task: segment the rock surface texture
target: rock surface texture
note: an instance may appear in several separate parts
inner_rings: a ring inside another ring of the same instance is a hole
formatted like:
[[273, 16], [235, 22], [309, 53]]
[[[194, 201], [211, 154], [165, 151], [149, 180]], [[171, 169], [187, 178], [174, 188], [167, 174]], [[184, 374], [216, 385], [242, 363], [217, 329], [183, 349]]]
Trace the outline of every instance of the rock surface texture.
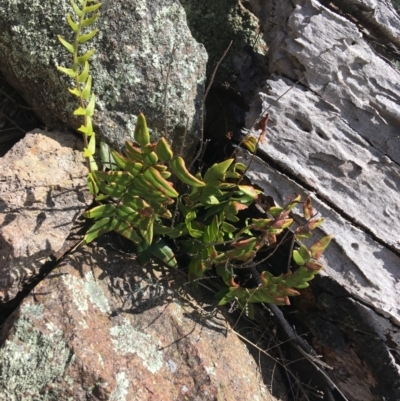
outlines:
[[169, 287], [169, 282], [182, 283], [186, 280], [176, 272], [168, 275], [144, 270], [129, 255], [104, 247], [85, 248], [66, 258], [62, 264], [40, 283], [3, 327], [0, 337], [6, 344], [0, 352], [1, 377], [0, 382], [0, 400], [100, 400], [121, 401], [152, 400], [156, 401], [185, 400], [211, 401], [218, 400], [237, 400], [274, 401], [258, 373], [256, 364], [237, 337], [228, 330], [222, 317], [203, 316], [196, 304], [178, 297]]
[[[348, 361], [338, 365], [348, 373], [336, 381], [350, 400], [400, 400], [399, 337], [400, 313], [399, 297], [400, 293], [400, 100], [399, 43], [400, 18], [388, 1], [334, 1], [330, 2], [311, 0], [279, 1], [255, 1], [250, 1], [253, 10], [260, 18], [264, 31], [264, 38], [269, 48], [269, 67], [272, 74], [264, 89], [254, 100], [247, 118], [247, 127], [255, 132], [258, 128], [257, 121], [268, 112], [270, 116], [265, 141], [261, 144], [260, 155], [266, 162], [254, 162], [249, 177], [281, 204], [293, 193], [311, 194], [316, 208], [327, 219], [322, 228], [323, 232], [334, 234], [335, 238], [325, 254], [328, 267], [325, 272], [332, 282], [330, 291], [319, 279], [321, 294], [315, 300], [321, 328], [329, 321], [342, 337], [353, 332], [345, 347], [353, 347], [357, 368], [348, 369]], [[341, 297], [348, 297], [358, 308], [350, 320], [334, 311], [334, 302], [344, 315], [351, 313], [339, 306]], [[324, 355], [340, 355], [340, 347], [332, 341], [326, 346]], [[369, 335], [371, 342], [365, 348], [362, 343]], [[328, 310], [324, 302], [325, 297], [330, 299]], [[365, 334], [358, 337], [353, 334], [358, 331]], [[320, 329], [317, 338], [324, 338]], [[381, 340], [374, 344], [372, 338]], [[383, 372], [383, 366], [391, 371]]]
[[82, 141], [76, 136], [66, 133], [35, 130], [28, 134], [13, 147], [4, 157], [0, 158], [0, 169], [1, 173], [0, 192], [0, 303], [13, 299], [26, 282], [36, 275], [48, 257], [60, 250], [71, 230], [73, 222], [91, 202], [86, 183], [87, 169], [81, 154]]
[[[269, 112], [268, 129], [247, 176], [279, 204], [284, 204], [294, 194], [311, 195], [314, 207], [326, 220], [316, 235], [334, 234], [335, 239], [324, 254], [326, 269], [293, 301], [295, 313], [284, 315], [288, 308], [277, 309], [281, 314], [271, 332], [297, 330], [297, 338], [306, 339], [323, 358], [322, 363], [295, 347], [296, 341], [289, 336], [293, 360], [301, 360], [297, 375], [287, 373], [289, 390], [280, 400], [296, 399], [292, 379], [307, 389], [307, 399], [329, 401], [399, 401], [400, 389], [400, 17], [388, 0], [226, 0], [219, 2], [183, 1], [195, 38], [207, 45], [214, 61], [219, 59], [230, 38], [222, 30], [236, 34], [243, 49], [236, 47], [226, 70], [234, 73], [225, 80], [241, 95], [246, 101], [259, 85], [263, 89], [252, 101], [246, 124], [252, 134], [260, 133], [258, 122]], [[140, 268], [132, 255], [117, 250], [111, 236], [100, 239], [97, 245], [76, 249], [31, 291], [0, 329], [0, 401], [102, 400], [117, 401], [146, 400], [274, 400], [265, 385], [277, 385], [258, 374], [257, 365], [222, 317], [205, 313], [198, 302], [176, 289], [188, 287], [178, 272]], [[94, 90], [99, 95], [96, 131], [116, 147], [132, 136], [136, 113], [143, 110], [155, 135], [163, 130], [165, 82], [173, 48], [167, 110], [170, 131], [179, 149], [188, 120], [188, 135], [197, 136], [199, 124], [199, 102], [203, 94], [206, 52], [191, 36], [181, 4], [175, 0], [104, 0], [93, 62]], [[43, 262], [62, 248], [73, 222], [87, 205], [86, 170], [80, 154], [81, 144], [74, 135], [36, 131], [21, 141], [0, 160], [0, 302], [11, 300], [43, 267]], [[66, 82], [54, 66], [71, 62], [56, 39], [56, 33], [71, 38], [62, 17], [71, 10], [68, 1], [3, 0], [0, 5], [0, 70], [22, 94], [49, 126], [67, 123], [70, 128], [80, 124], [69, 116], [75, 107], [74, 99], [65, 91]], [[259, 48], [251, 46], [258, 17], [264, 34]], [[306, 378], [305, 372], [310, 364], [319, 368]], [[318, 385], [313, 376], [324, 376], [324, 387]], [[299, 224], [305, 223], [295, 208], [294, 217]], [[240, 157], [248, 163], [250, 155], [241, 150]], [[264, 308], [257, 314], [267, 320]], [[289, 355], [279, 355], [283, 365]], [[275, 366], [268, 367], [275, 376]]]
[[[94, 122], [96, 130], [107, 142], [117, 147], [122, 146], [127, 138], [132, 138], [136, 119], [139, 112], [144, 112], [151, 128], [160, 134], [164, 129], [164, 99], [168, 68], [172, 60], [168, 89], [167, 111], [169, 131], [181, 150], [183, 132], [188, 128], [187, 143], [192, 145], [198, 139], [199, 119], [199, 103], [203, 94], [207, 56], [204, 48], [193, 39], [187, 26], [185, 13], [178, 0], [130, 0], [122, 1], [111, 0], [103, 3], [101, 11], [102, 15], [98, 22], [99, 34], [90, 44], [97, 49], [91, 63], [94, 80], [94, 93], [98, 94], [97, 111]], [[0, 55], [3, 60], [0, 69], [6, 78], [26, 99], [49, 127], [66, 126], [77, 128], [80, 124], [77, 119], [72, 117], [72, 112], [76, 107], [74, 98], [66, 91], [67, 81], [55, 68], [57, 64], [68, 67], [71, 63], [70, 56], [57, 40], [58, 33], [72, 42], [72, 36], [64, 16], [72, 12], [70, 0], [38, 2], [3, 0], [0, 5]]]

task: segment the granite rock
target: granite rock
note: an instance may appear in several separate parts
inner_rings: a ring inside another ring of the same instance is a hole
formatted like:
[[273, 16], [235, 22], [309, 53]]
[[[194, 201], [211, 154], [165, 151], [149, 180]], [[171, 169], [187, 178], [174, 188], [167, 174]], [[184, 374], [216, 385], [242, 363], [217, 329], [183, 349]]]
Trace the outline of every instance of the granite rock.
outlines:
[[72, 134], [63, 132], [48, 132], [41, 130], [34, 130], [17, 143], [0, 161], [1, 178], [0, 189], [0, 301], [5, 302], [13, 298], [29, 280], [36, 276], [47, 259], [62, 247], [71, 230], [73, 223], [91, 202], [91, 198], [87, 189], [86, 179], [87, 171], [81, 152], [82, 141]]
[[[137, 114], [141, 111], [145, 114], [156, 139], [164, 130], [164, 98], [168, 67], [171, 63], [167, 94], [167, 114], [170, 137], [176, 141], [176, 148], [181, 149], [183, 135], [187, 127], [186, 143], [188, 152], [198, 140], [199, 130], [199, 106], [203, 93], [207, 56], [204, 48], [193, 39], [187, 26], [185, 13], [178, 0], [128, 0], [123, 2], [111, 0], [102, 2], [100, 18], [96, 24], [100, 32], [89, 44], [97, 50], [90, 63], [94, 82], [93, 91], [97, 96], [97, 109], [94, 120], [96, 132], [107, 142], [117, 148], [123, 145], [126, 139], [132, 138]], [[0, 69], [6, 78], [24, 97], [49, 127], [67, 126], [75, 129], [82, 124], [72, 113], [76, 106], [76, 99], [68, 93], [67, 88], [71, 84], [68, 79], [56, 70], [56, 65], [69, 66], [71, 62], [70, 55], [57, 39], [58, 33], [72, 42], [71, 31], [64, 16], [72, 11], [69, 0], [33, 1], [5, 0], [0, 3], [0, 55], [3, 60]]]

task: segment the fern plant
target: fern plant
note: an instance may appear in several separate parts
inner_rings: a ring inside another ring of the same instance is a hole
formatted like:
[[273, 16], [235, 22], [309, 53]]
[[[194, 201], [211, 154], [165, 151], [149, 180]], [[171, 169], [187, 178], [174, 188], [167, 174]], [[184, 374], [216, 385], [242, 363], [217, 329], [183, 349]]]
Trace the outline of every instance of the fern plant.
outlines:
[[[306, 288], [309, 282], [323, 267], [319, 259], [331, 240], [331, 236], [326, 236], [308, 248], [302, 243], [303, 239], [311, 237], [312, 231], [323, 222], [323, 218], [316, 218], [309, 196], [303, 203], [303, 214], [307, 224], [296, 227], [290, 211], [302, 201], [299, 195], [282, 207], [272, 206], [262, 211], [263, 217], [249, 217], [245, 215], [252, 206], [257, 205], [261, 192], [251, 185], [244, 184], [244, 175], [248, 167], [232, 158], [213, 165], [204, 172], [190, 173], [183, 158], [175, 155], [165, 138], [152, 143], [144, 114], [139, 114], [134, 133], [134, 142], [126, 141], [124, 155], [114, 150], [106, 151], [101, 147], [100, 153], [106, 161], [102, 172], [98, 169], [94, 157], [96, 145], [92, 122], [95, 105], [95, 96], [91, 91], [92, 77], [89, 72], [89, 60], [95, 49], [79, 55], [79, 44], [87, 42], [98, 32], [95, 28], [85, 34], [84, 30], [91, 27], [98, 17], [100, 4], [94, 0], [79, 0], [80, 7], [72, 0], [75, 19], [68, 15], [66, 20], [76, 36], [73, 45], [60, 36], [59, 41], [73, 56], [72, 68], [57, 67], [64, 73], [74, 79], [75, 87], [68, 90], [78, 98], [79, 106], [73, 113], [83, 117], [83, 123], [79, 130], [84, 135], [84, 153], [90, 170], [87, 182], [97, 204], [83, 214], [94, 222], [83, 239], [88, 244], [103, 234], [114, 231], [135, 243], [141, 255], [150, 254], [160, 259], [169, 267], [178, 267], [174, 252], [162, 238], [173, 239], [178, 248], [190, 259], [188, 271], [190, 281], [197, 282], [212, 268], [220, 277], [226, 288], [217, 294], [222, 304], [234, 301], [240, 308], [248, 310], [252, 303], [261, 302], [289, 305], [291, 296], [299, 295], [298, 289]], [[267, 270], [259, 273], [260, 267], [288, 238], [297, 244], [295, 248], [291, 247], [287, 271], [275, 277]], [[249, 288], [238, 279], [243, 269], [250, 269], [258, 278], [258, 284]], [[255, 152], [258, 144], [257, 138], [248, 137], [245, 145]], [[266, 250], [267, 257], [260, 256]]]
[[[106, 232], [115, 231], [136, 243], [143, 250], [148, 250], [171, 267], [178, 267], [174, 253], [160, 238], [164, 237], [174, 239], [180, 250], [190, 258], [189, 269], [189, 279], [194, 282], [200, 279], [213, 268], [227, 286], [219, 295], [221, 305], [234, 300], [241, 308], [256, 302], [263, 302], [289, 305], [289, 297], [299, 295], [297, 289], [306, 288], [309, 282], [323, 267], [319, 259], [331, 240], [331, 236], [324, 237], [308, 249], [301, 241], [312, 236], [312, 231], [325, 220], [316, 217], [309, 196], [303, 203], [303, 214], [307, 223], [294, 229], [294, 220], [290, 217], [291, 211], [301, 200], [299, 195], [283, 207], [272, 206], [267, 209], [263, 218], [242, 218], [243, 213], [251, 206], [255, 204], [261, 192], [250, 185], [241, 185], [246, 166], [231, 159], [213, 165], [203, 175], [199, 172], [193, 176], [188, 170], [182, 157], [175, 157], [165, 138], [151, 144], [145, 117], [140, 113], [135, 130], [135, 142], [126, 142], [125, 155], [112, 150], [111, 155], [119, 171], [93, 171], [94, 182], [97, 188], [97, 199], [103, 203], [85, 212], [84, 216], [95, 221], [85, 236], [85, 242], [89, 243]], [[291, 256], [297, 268], [275, 277], [268, 271], [261, 272], [259, 284], [254, 288], [244, 288], [237, 279], [241, 269], [252, 268], [255, 273], [257, 265], [266, 260], [260, 257], [261, 251], [266, 250], [271, 253], [285, 241], [285, 234], [290, 233], [299, 245]], [[178, 193], [171, 181], [167, 181], [172, 175], [184, 190]], [[181, 218], [175, 223], [173, 211], [177, 209]]]
[[97, 165], [94, 159], [96, 144], [95, 135], [92, 124], [92, 118], [94, 113], [96, 97], [91, 91], [92, 87], [92, 76], [89, 71], [90, 70], [89, 59], [94, 53], [96, 49], [91, 49], [82, 54], [79, 53], [79, 45], [87, 42], [95, 36], [98, 30], [90, 28], [99, 17], [99, 12], [97, 12], [101, 5], [97, 0], [78, 0], [80, 7], [72, 0], [71, 2], [74, 13], [74, 17], [68, 14], [66, 18], [68, 23], [74, 34], [74, 40], [72, 44], [59, 35], [58, 36], [59, 41], [72, 55], [72, 66], [68, 68], [64, 67], [58, 66], [58, 70], [72, 78], [74, 82], [74, 88], [69, 88], [69, 92], [78, 98], [79, 103], [79, 107], [74, 111], [74, 115], [83, 117], [83, 123], [78, 130], [83, 133], [84, 145], [84, 157], [86, 158], [88, 166], [90, 172], [97, 170]]

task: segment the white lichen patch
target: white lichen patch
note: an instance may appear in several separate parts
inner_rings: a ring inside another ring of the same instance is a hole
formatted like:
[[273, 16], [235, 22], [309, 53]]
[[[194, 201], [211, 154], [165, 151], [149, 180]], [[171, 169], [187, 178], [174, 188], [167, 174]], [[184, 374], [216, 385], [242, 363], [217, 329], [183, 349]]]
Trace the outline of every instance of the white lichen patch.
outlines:
[[43, 316], [44, 306], [40, 304], [32, 303], [27, 302], [27, 303], [22, 305], [21, 310], [20, 309], [22, 315], [28, 319], [39, 319]]
[[72, 275], [62, 275], [62, 279], [67, 287], [71, 292], [73, 301], [78, 311], [82, 313], [86, 312], [88, 310], [88, 306], [87, 297], [83, 290], [82, 282]]
[[152, 373], [158, 372], [162, 367], [164, 365], [162, 353], [158, 351], [151, 336], [137, 331], [130, 323], [127, 319], [122, 325], [111, 327], [110, 332], [115, 350], [123, 355], [130, 354], [135, 354], [143, 360], [143, 365]]
[[81, 280], [71, 275], [67, 275], [63, 276], [63, 280], [67, 287], [71, 292], [73, 301], [78, 309], [82, 314], [88, 310], [88, 301], [90, 301], [92, 305], [98, 308], [101, 312], [105, 313], [110, 311], [110, 307], [107, 299], [103, 291], [95, 279], [92, 272], [88, 272], [85, 276], [85, 280]]
[[119, 372], [116, 376], [117, 386], [112, 392], [110, 396], [109, 401], [126, 401], [126, 396], [128, 393], [129, 381], [126, 377], [126, 373], [124, 372]]
[[110, 307], [108, 301], [101, 288], [95, 280], [92, 272], [88, 272], [85, 276], [86, 281], [83, 287], [85, 293], [89, 298], [93, 305], [97, 306], [102, 313], [110, 312]]
[[205, 367], [205, 369], [208, 375], [213, 375], [217, 374], [215, 372], [215, 368], [211, 366], [209, 367]]
[[[21, 400], [47, 401], [52, 397], [46, 393], [51, 391], [53, 398], [56, 391], [56, 387], [55, 380], [62, 376], [71, 358], [71, 352], [68, 347], [62, 336], [62, 332], [58, 330], [51, 334], [45, 335], [35, 328], [27, 318], [22, 317], [15, 324], [15, 333], [12, 339], [6, 341], [4, 346], [0, 351], [0, 400], [14, 401]], [[28, 305], [23, 309], [28, 310], [32, 310], [32, 305]]]

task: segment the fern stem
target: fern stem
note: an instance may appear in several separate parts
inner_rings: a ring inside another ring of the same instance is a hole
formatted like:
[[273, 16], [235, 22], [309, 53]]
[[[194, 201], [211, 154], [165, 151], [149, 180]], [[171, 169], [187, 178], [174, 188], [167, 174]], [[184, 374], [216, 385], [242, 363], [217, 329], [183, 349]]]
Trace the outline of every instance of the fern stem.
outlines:
[[[87, 0], [85, 0], [82, 9], [82, 13], [79, 18], [78, 29], [75, 35], [74, 44], [73, 65], [73, 69], [75, 72], [75, 79], [76, 87], [79, 92], [79, 101], [80, 105], [84, 110], [85, 106], [85, 102], [82, 95], [82, 91], [81, 84], [79, 81], [79, 72], [80, 74], [79, 67], [78, 56], [79, 42], [79, 38], [81, 33], [81, 29], [83, 25], [83, 21], [85, 16], [85, 8], [87, 4]], [[87, 135], [83, 133], [84, 148], [88, 148], [88, 142]], [[91, 167], [90, 158], [86, 156], [86, 161], [88, 168], [89, 172], [92, 172]], [[87, 114], [84, 117], [84, 126], [87, 127]]]

